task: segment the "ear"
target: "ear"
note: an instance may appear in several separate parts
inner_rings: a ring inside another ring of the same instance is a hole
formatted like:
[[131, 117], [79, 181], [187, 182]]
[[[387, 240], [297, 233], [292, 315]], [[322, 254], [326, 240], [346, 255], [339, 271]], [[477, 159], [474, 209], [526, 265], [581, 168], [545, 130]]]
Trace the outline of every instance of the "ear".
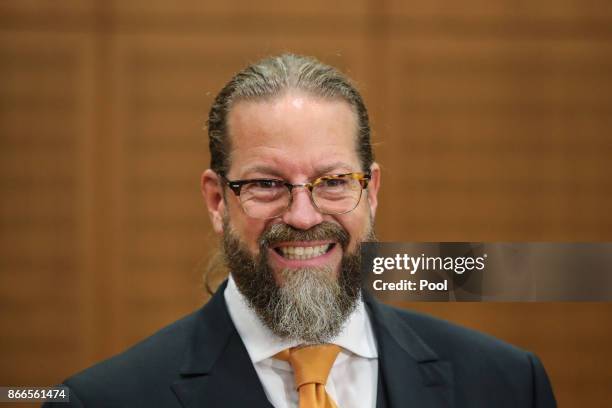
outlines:
[[212, 169], [208, 169], [201, 175], [201, 191], [208, 210], [214, 231], [220, 235], [223, 231], [223, 217], [225, 213], [225, 203], [223, 197], [223, 193], [221, 181], [218, 175]]
[[370, 211], [372, 219], [374, 219], [376, 213], [378, 202], [377, 198], [378, 192], [380, 186], [381, 178], [381, 173], [380, 166], [375, 162], [370, 166], [371, 178], [368, 184], [367, 192], [368, 196], [368, 203], [370, 207]]

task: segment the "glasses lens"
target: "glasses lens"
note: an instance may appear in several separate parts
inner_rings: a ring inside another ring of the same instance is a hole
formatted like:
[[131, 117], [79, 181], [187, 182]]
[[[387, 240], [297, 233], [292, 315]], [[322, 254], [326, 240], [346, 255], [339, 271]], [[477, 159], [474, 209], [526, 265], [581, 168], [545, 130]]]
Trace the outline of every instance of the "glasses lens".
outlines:
[[250, 217], [263, 219], [276, 217], [282, 214], [288, 206], [290, 201], [290, 196], [288, 188], [281, 181], [269, 180], [256, 181], [243, 185], [240, 194], [240, 200], [244, 210]]
[[353, 210], [359, 202], [362, 192], [362, 187], [360, 181], [352, 177], [352, 175], [347, 175], [343, 176], [333, 176], [322, 178], [313, 188], [312, 194], [313, 200], [321, 212], [329, 214], [342, 214]]

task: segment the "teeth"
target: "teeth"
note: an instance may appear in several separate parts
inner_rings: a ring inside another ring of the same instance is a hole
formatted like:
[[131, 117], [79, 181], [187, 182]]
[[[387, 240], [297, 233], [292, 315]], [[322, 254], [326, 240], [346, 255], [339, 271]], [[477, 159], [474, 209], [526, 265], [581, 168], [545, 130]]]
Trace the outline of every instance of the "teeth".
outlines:
[[285, 258], [293, 260], [303, 260], [312, 258], [317, 257], [323, 255], [327, 251], [331, 244], [324, 244], [326, 245], [302, 247], [304, 246], [295, 247], [287, 246], [283, 246], [278, 248], [281, 253]]

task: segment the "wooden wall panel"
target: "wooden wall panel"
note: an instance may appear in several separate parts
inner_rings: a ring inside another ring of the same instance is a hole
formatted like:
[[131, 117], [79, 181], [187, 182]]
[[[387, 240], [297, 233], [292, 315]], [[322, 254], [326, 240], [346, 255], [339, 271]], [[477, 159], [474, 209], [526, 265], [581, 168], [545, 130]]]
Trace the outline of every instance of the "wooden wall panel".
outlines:
[[454, 30], [419, 36], [397, 33], [390, 42], [388, 124], [382, 143], [391, 146], [404, 143], [407, 148], [400, 150], [384, 150], [380, 160], [386, 165], [385, 194], [393, 194], [394, 200], [384, 200], [380, 227], [394, 239], [433, 240], [599, 240], [608, 238], [612, 219], [606, 210], [612, 203], [611, 164], [612, 140], [607, 135], [612, 109], [612, 79], [608, 74], [612, 61], [612, 43], [600, 41], [508, 38], [472, 38]]
[[0, 12], [5, 16], [15, 17], [15, 15], [30, 16], [36, 17], [39, 22], [46, 20], [50, 20], [57, 16], [66, 15], [83, 15], [90, 14], [94, 11], [95, 5], [95, 0], [55, 0], [51, 2], [44, 0], [22, 0], [18, 1], [5, 1], [0, 4]]
[[88, 146], [92, 136], [91, 121], [92, 58], [87, 36], [4, 33], [0, 41], [0, 196], [0, 327], [0, 384], [45, 384], [57, 381], [54, 372], [59, 367], [76, 371], [89, 352], [87, 337], [75, 337], [74, 333], [87, 333], [91, 319], [91, 309], [88, 305], [90, 271], [87, 267], [88, 244], [88, 205], [87, 188]]
[[[226, 18], [232, 15], [242, 15], [254, 19], [261, 18], [266, 19], [283, 17], [293, 20], [298, 20], [309, 15], [317, 20], [327, 16], [339, 16], [343, 18], [347, 16], [364, 15], [368, 12], [369, 5], [367, 1], [361, 0], [356, 1], [342, 0], [334, 3], [334, 7], [329, 7], [329, 3], [324, 0], [317, 0], [306, 2], [281, 2], [270, 0], [254, 2], [247, 0], [234, 0], [219, 2], [204, 2], [196, 0], [190, 0], [178, 2], [169, 2], [161, 0], [148, 1], [140, 0], [126, 1], [112, 0], [112, 8], [120, 17], [133, 16], [139, 19], [164, 16], [170, 17], [169, 21], [176, 18], [185, 18], [189, 19], [196, 17], [205, 20], [211, 18]], [[238, 27], [228, 27], [228, 29], [235, 29]]]
[[612, 6], [606, 0], [589, 0], [578, 3], [572, 0], [531, 2], [527, 1], [499, 0], [494, 1], [480, 0], [470, 0], [459, 3], [442, 0], [428, 1], [419, 1], [387, 0], [387, 9], [389, 14], [395, 16], [434, 17], [438, 19], [447, 17], [454, 18], [485, 18], [489, 19], [496, 18], [517, 18], [523, 22], [532, 18], [548, 20], [552, 25], [559, 24], [558, 18], [575, 20], [586, 17], [591, 18], [607, 18], [612, 17]]

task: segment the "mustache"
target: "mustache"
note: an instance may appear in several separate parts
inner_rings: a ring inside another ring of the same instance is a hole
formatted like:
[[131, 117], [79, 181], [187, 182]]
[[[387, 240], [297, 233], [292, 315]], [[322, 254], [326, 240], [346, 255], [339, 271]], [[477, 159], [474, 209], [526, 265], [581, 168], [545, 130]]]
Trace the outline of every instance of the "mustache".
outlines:
[[295, 228], [287, 224], [275, 224], [270, 226], [260, 237], [260, 248], [264, 249], [272, 247], [278, 243], [290, 241], [315, 241], [332, 240], [338, 242], [342, 249], [346, 250], [350, 240], [350, 236], [345, 229], [338, 225], [328, 221], [325, 221], [307, 230], [303, 230]]

